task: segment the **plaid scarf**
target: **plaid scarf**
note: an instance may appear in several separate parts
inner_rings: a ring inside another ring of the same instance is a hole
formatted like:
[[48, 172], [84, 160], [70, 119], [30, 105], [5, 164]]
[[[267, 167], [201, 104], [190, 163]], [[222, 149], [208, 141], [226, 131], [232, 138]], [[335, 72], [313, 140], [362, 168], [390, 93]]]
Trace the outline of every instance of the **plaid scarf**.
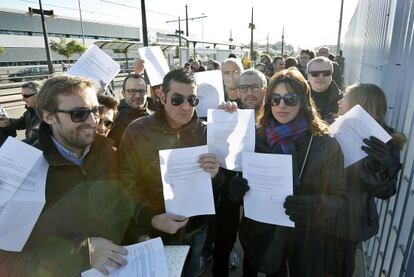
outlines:
[[280, 146], [283, 154], [294, 154], [295, 148], [293, 141], [300, 137], [303, 133], [309, 129], [309, 124], [307, 119], [303, 116], [297, 118], [289, 123], [285, 124], [280, 124], [274, 119], [271, 120], [269, 125], [266, 127], [265, 132], [267, 137], [267, 141], [271, 150], [273, 150], [275, 144], [281, 145]]

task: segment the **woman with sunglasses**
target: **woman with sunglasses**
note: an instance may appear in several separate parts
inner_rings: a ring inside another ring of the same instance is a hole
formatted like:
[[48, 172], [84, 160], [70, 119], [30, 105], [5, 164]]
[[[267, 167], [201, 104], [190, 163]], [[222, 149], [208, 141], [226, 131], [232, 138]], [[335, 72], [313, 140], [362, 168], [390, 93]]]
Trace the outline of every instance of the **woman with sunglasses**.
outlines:
[[[271, 79], [266, 92], [266, 102], [258, 116], [258, 128], [256, 136], [256, 152], [292, 155], [293, 181], [293, 195], [287, 197], [284, 203], [285, 212], [295, 224], [294, 228], [285, 227], [262, 223], [243, 217], [239, 232], [239, 237], [243, 247], [245, 255], [243, 268], [244, 276], [257, 276], [258, 271], [263, 272], [270, 276], [287, 276], [289, 271], [291, 277], [316, 276], [325, 276], [325, 264], [330, 248], [325, 243], [325, 229], [333, 227], [337, 210], [343, 209], [345, 205], [345, 190], [343, 156], [339, 145], [335, 139], [328, 134], [328, 126], [319, 118], [310, 95], [310, 89], [306, 81], [297, 69], [292, 68], [277, 73]], [[234, 200], [241, 200], [245, 192], [249, 190], [247, 180], [239, 177], [234, 177], [230, 185], [230, 190]]]
[[333, 276], [352, 276], [355, 268], [355, 253], [358, 243], [367, 240], [376, 234], [379, 229], [379, 217], [375, 202], [375, 198], [386, 200], [395, 194], [398, 176], [398, 173], [401, 167], [400, 158], [400, 152], [405, 142], [405, 137], [403, 134], [396, 132], [385, 123], [385, 117], [387, 109], [387, 104], [386, 97], [382, 89], [374, 84], [362, 84], [358, 83], [348, 87], [343, 99], [338, 102], [340, 115], [344, 114], [358, 104], [376, 120], [393, 138], [388, 142], [384, 143], [375, 137], [365, 138], [362, 150], [366, 152], [368, 156], [356, 163], [346, 168], [346, 186], [349, 197], [349, 201], [347, 207], [339, 217], [343, 221], [339, 226], [336, 240], [337, 246], [337, 255], [343, 259], [336, 269], [334, 269]]

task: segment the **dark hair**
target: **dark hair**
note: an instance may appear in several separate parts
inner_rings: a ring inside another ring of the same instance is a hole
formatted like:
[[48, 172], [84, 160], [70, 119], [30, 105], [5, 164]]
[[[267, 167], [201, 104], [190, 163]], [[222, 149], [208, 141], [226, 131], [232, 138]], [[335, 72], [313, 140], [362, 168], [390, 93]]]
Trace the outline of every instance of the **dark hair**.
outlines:
[[286, 57], [285, 64], [285, 68], [288, 68], [297, 66], [298, 62], [297, 62], [296, 58], [292, 57], [288, 57], [287, 59]]
[[321, 120], [317, 112], [316, 107], [311, 97], [311, 89], [301, 73], [295, 68], [290, 68], [277, 72], [270, 80], [266, 91], [265, 100], [265, 105], [260, 108], [257, 117], [257, 121], [261, 131], [269, 124], [270, 120], [273, 116], [271, 110], [271, 94], [277, 85], [283, 83], [285, 84], [288, 91], [298, 93], [300, 97], [300, 107], [299, 114], [303, 115], [309, 120], [310, 130], [313, 134], [324, 134], [328, 132], [328, 126], [325, 122]]
[[124, 79], [122, 87], [124, 92], [125, 92], [125, 90], [126, 82], [129, 81], [127, 80], [132, 78], [144, 81], [145, 85], [146, 84], [145, 80], [143, 76], [138, 74], [131, 74], [129, 75]]
[[228, 58], [237, 58], [237, 56], [235, 54], [231, 53], [228, 55]]
[[216, 70], [221, 68], [221, 66], [219, 62], [215, 60], [210, 60], [209, 59], [208, 64], [212, 64], [214, 68], [215, 70], [216, 68]]
[[280, 56], [277, 56], [273, 58], [273, 63], [276, 64], [278, 60], [284, 60], [284, 57]]
[[309, 55], [310, 59], [316, 58], [315, 57], [316, 55], [314, 51], [310, 49], [302, 49], [300, 52], [300, 54], [305, 54]]
[[102, 94], [98, 94], [98, 96], [97, 96], [99, 104], [107, 108], [108, 109], [110, 109], [114, 110], [114, 119], [115, 119], [118, 113], [117, 106], [118, 108], [118, 101], [114, 98], [111, 96]]
[[196, 81], [193, 73], [190, 69], [184, 68], [177, 68], [168, 72], [165, 76], [163, 80], [162, 87], [164, 94], [167, 94], [170, 89], [170, 83], [172, 80], [180, 83], [191, 84], [196, 84]]
[[40, 86], [41, 85], [37, 82], [28, 82], [24, 83], [21, 87], [22, 89], [25, 88], [31, 89], [33, 93], [38, 93]]
[[334, 61], [335, 57], [333, 54], [329, 54], [328, 58], [332, 61]]

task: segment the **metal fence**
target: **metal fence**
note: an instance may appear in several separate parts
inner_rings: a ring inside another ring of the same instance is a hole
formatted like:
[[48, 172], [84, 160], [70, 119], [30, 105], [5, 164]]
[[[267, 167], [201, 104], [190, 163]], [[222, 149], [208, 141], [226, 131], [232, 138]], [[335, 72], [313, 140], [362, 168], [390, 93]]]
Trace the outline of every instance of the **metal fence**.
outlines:
[[414, 276], [414, 249], [413, 245], [414, 233], [414, 184], [413, 180], [414, 170], [414, 56], [414, 0], [359, 0], [358, 6], [351, 21], [345, 38], [343, 50], [345, 59], [345, 81], [347, 85], [357, 82], [369, 82], [374, 83], [382, 87], [386, 93], [389, 106], [387, 120], [389, 125], [407, 136], [407, 143], [401, 154], [401, 160], [404, 164], [399, 180], [397, 194], [387, 201], [377, 200], [377, 208], [380, 214], [380, 228], [378, 234], [364, 244], [364, 251], [366, 259], [366, 272], [375, 276]]

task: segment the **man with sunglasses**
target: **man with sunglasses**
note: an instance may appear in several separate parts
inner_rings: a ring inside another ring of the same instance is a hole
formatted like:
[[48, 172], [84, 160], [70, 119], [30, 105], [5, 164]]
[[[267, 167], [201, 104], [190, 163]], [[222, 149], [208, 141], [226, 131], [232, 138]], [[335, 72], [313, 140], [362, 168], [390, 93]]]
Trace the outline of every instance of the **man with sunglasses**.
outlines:
[[338, 102], [343, 96], [342, 91], [338, 88], [337, 84], [333, 80], [332, 76], [334, 69], [332, 63], [328, 58], [324, 57], [317, 57], [308, 62], [307, 66], [308, 80], [311, 87], [311, 95], [315, 103], [319, 113], [322, 119], [330, 124], [334, 121], [337, 116], [338, 110]]
[[40, 90], [37, 99], [37, 111], [43, 120], [40, 125], [38, 141], [33, 145], [41, 150], [49, 165], [46, 181], [45, 194], [46, 203], [22, 252], [0, 251], [0, 276], [79, 276], [82, 271], [92, 267], [107, 275], [110, 268], [119, 268], [125, 264], [127, 251], [119, 245], [132, 215], [133, 206], [119, 184], [116, 152], [113, 147], [113, 141], [94, 134], [99, 120], [101, 109], [98, 102], [93, 81], [79, 77], [60, 75], [47, 80]]
[[[206, 145], [207, 124], [200, 120], [195, 113], [195, 107], [198, 103], [197, 88], [193, 73], [189, 69], [179, 68], [170, 71], [163, 79], [162, 92], [160, 99], [162, 107], [152, 115], [133, 121], [125, 130], [118, 152], [120, 172], [121, 179], [131, 198], [138, 203], [143, 203], [144, 207], [134, 213], [134, 226], [130, 226], [130, 230], [137, 230], [128, 232], [127, 243], [134, 243], [138, 238], [138, 229], [146, 232], [150, 237], [161, 236], [165, 244], [186, 244], [191, 246], [183, 271], [183, 276], [197, 276], [201, 252], [206, 236], [207, 216], [199, 216], [188, 218], [182, 216], [165, 213], [162, 184], [159, 160], [159, 150]], [[200, 155], [199, 161], [200, 167], [212, 176], [213, 191], [217, 191], [217, 186], [221, 184], [221, 176], [219, 172], [219, 164], [216, 156], [209, 154]]]
[[129, 123], [136, 119], [144, 116], [149, 115], [148, 105], [147, 100], [148, 95], [147, 90], [147, 85], [143, 76], [138, 74], [130, 74], [124, 79], [123, 86], [122, 94], [123, 98], [118, 106], [118, 115], [111, 130], [108, 135], [108, 137], [114, 139], [116, 148], [119, 144], [122, 136], [125, 129]]
[[36, 96], [38, 92], [39, 88], [39, 84], [36, 82], [28, 82], [23, 84], [21, 88], [21, 92], [22, 98], [25, 103], [26, 110], [20, 118], [16, 118], [0, 117], [0, 128], [11, 131], [21, 130], [25, 130], [25, 138], [23, 141], [29, 144], [34, 143], [38, 137], [38, 131], [39, 125], [41, 120], [36, 113]]
[[118, 101], [114, 98], [111, 96], [102, 94], [98, 94], [98, 101], [99, 103], [102, 107], [102, 112], [99, 119], [96, 129], [97, 134], [103, 136], [103, 137], [107, 137], [114, 123], [114, 121], [117, 116], [118, 110], [117, 112]]

